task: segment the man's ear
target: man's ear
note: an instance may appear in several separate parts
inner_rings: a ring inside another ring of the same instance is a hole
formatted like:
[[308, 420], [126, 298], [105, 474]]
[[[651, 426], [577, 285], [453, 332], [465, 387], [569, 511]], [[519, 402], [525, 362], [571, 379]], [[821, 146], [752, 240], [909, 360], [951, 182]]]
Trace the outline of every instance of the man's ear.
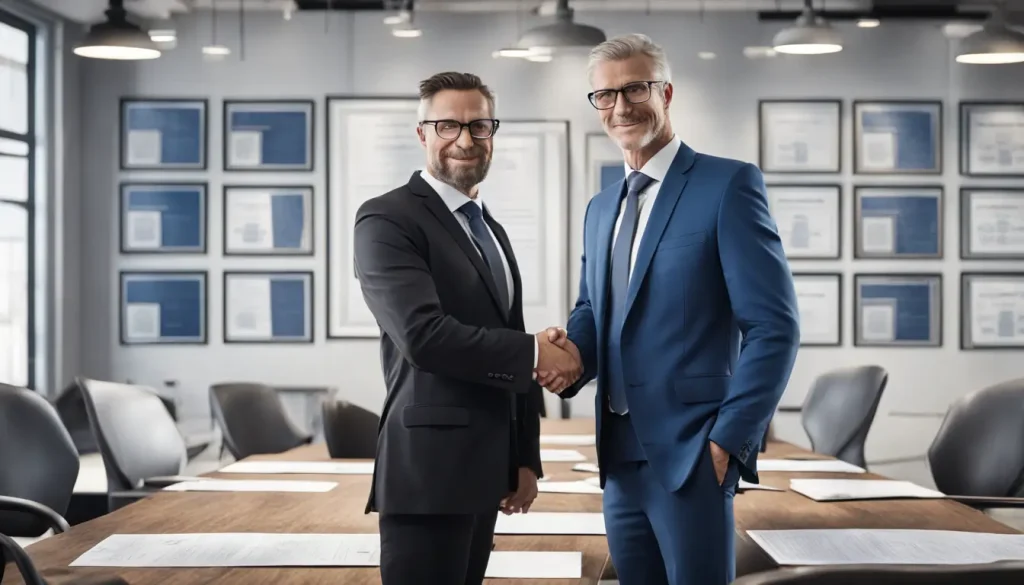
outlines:
[[670, 106], [673, 97], [674, 91], [674, 86], [670, 83], [664, 83], [664, 98], [666, 109]]
[[417, 135], [422, 146], [426, 147], [426, 137], [422, 125], [416, 127], [416, 131]]

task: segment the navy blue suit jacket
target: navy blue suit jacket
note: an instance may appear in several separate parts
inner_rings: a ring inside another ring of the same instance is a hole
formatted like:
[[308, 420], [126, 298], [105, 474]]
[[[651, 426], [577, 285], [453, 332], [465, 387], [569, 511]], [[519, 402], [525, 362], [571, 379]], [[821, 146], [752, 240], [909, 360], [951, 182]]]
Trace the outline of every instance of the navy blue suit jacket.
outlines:
[[676, 492], [690, 476], [710, 438], [739, 462], [741, 478], [757, 483], [757, 456], [762, 438], [789, 379], [799, 344], [799, 320], [793, 281], [774, 220], [770, 217], [762, 174], [753, 164], [701, 154], [682, 144], [658, 193], [636, 257], [628, 291], [622, 331], [609, 331], [606, 324], [610, 248], [623, 192], [621, 180], [593, 197], [586, 210], [579, 297], [567, 323], [568, 336], [579, 349], [584, 365], [584, 376], [560, 396], [572, 398], [586, 383], [598, 377], [595, 411], [598, 437], [607, 402], [601, 377], [607, 336], [621, 335], [622, 358], [631, 419], [650, 466], [666, 489]]

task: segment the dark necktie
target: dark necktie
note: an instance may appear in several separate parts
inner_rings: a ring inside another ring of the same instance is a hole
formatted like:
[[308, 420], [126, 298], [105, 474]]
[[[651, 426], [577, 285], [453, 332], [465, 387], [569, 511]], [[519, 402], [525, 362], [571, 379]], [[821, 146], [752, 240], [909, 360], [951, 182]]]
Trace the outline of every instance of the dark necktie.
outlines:
[[[626, 202], [622, 215], [618, 233], [612, 250], [611, 269], [611, 326], [615, 336], [622, 325], [629, 282], [632, 250], [637, 228], [639, 212], [639, 194], [655, 180], [639, 171], [633, 171], [628, 177], [626, 183], [627, 187]], [[624, 390], [625, 380], [617, 380], [609, 385], [609, 400], [612, 411], [621, 414], [627, 412], [628, 407]], [[610, 372], [612, 376], [622, 376], [622, 371]], [[616, 356], [615, 363], [620, 366], [618, 356]]]
[[507, 312], [509, 308], [508, 287], [503, 263], [497, 246], [484, 220], [481, 207], [475, 201], [469, 201], [461, 206], [458, 211], [468, 218], [470, 228], [474, 242], [481, 252], [485, 262], [489, 267], [498, 293], [502, 308]]

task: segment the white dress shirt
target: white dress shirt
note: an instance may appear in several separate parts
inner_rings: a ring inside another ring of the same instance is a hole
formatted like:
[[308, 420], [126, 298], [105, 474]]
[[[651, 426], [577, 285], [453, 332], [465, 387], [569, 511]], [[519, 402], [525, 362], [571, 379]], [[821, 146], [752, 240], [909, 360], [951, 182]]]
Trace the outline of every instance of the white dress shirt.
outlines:
[[[629, 270], [631, 276], [638, 250], [656, 198], [682, 143], [680, 139], [674, 135], [670, 142], [654, 155], [639, 171], [653, 179], [649, 186], [638, 195], [638, 219], [637, 228], [632, 246]], [[613, 243], [618, 235], [627, 198], [623, 197], [613, 234]], [[628, 163], [624, 163], [626, 177], [636, 169], [632, 169]]]
[[[484, 209], [484, 204], [478, 192], [476, 199], [472, 199], [452, 186], [436, 178], [427, 170], [423, 170], [419, 174], [434, 190], [453, 214], [472, 242], [473, 237], [468, 217], [457, 210], [470, 201]], [[501, 257], [505, 274], [509, 301], [509, 311], [514, 301], [514, 284], [510, 266], [504, 250], [488, 224], [487, 229]], [[535, 343], [534, 367], [537, 366], [539, 355], [539, 342]]]

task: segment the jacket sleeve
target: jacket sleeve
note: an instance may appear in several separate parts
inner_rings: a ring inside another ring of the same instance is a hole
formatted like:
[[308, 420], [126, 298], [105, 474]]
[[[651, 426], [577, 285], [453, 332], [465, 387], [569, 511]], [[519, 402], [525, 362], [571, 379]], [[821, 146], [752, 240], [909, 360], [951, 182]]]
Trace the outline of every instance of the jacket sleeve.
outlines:
[[403, 226], [400, 219], [379, 210], [372, 199], [359, 209], [354, 227], [354, 250], [356, 273], [364, 299], [383, 332], [393, 341], [402, 354], [414, 367], [428, 372], [490, 387], [524, 393], [531, 387], [535, 355], [535, 339], [533, 335], [509, 329], [490, 329], [462, 324], [442, 310], [430, 269], [410, 230]]
[[588, 220], [594, 199], [590, 200], [585, 214], [583, 252], [581, 256], [581, 262], [578, 297], [575, 305], [570, 314], [566, 328], [568, 339], [574, 343], [579, 351], [583, 365], [583, 372], [579, 380], [562, 391], [559, 396], [564, 399], [572, 398], [578, 394], [582, 388], [596, 377], [598, 356], [597, 347], [597, 336], [595, 316], [586, 282], [586, 260]]
[[799, 317], [793, 281], [776, 226], [769, 212], [763, 177], [754, 165], [744, 164], [733, 176], [723, 196], [718, 216], [718, 247], [729, 300], [743, 337], [740, 354], [729, 388], [709, 437], [739, 461], [743, 477], [756, 478], [756, 458], [767, 426], [787, 385], [799, 346]]

